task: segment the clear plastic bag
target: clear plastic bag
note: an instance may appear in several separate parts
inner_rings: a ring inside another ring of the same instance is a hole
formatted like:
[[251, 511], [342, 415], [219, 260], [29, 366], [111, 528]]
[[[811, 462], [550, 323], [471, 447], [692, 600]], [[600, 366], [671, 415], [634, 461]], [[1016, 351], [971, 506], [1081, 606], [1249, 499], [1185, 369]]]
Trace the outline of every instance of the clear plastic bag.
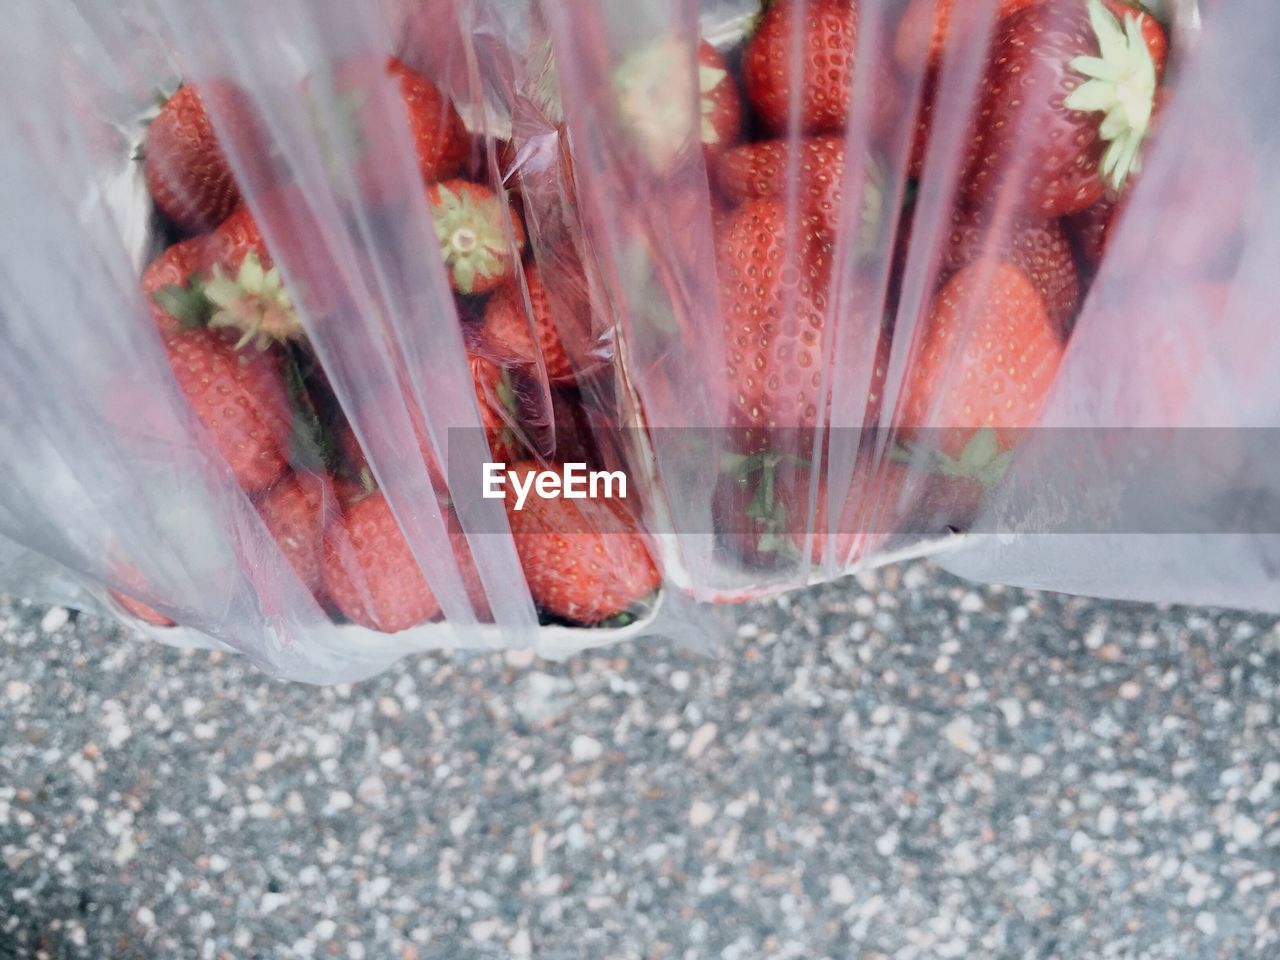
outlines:
[[[234, 0], [209, 6], [157, 1], [90, 10], [68, 1], [23, 10], [5, 44], [0, 129], [24, 149], [4, 151], [3, 241], [5, 494], [0, 499], [0, 529], [12, 544], [8, 587], [34, 595], [67, 579], [91, 586], [106, 604], [173, 643], [201, 636], [242, 651], [279, 676], [326, 682], [365, 676], [414, 649], [513, 646], [560, 654], [655, 630], [698, 633], [700, 620], [688, 610], [659, 617], [661, 575], [629, 503], [582, 504], [530, 495], [528, 504], [477, 496], [482, 462], [501, 459], [518, 474], [559, 472], [558, 457], [594, 448], [591, 421], [564, 397], [589, 382], [607, 398], [613, 355], [554, 356], [565, 288], [560, 269], [544, 294], [537, 265], [558, 263], [555, 246], [530, 232], [502, 185], [498, 153], [511, 142], [513, 89], [523, 63], [527, 19], [497, 3], [455, 2], [373, 5], [289, 2], [264, 7]], [[582, 313], [604, 333], [609, 319]]]
[[[274, 674], [323, 682], [363, 676], [416, 649], [521, 645], [556, 654], [655, 631], [707, 637], [698, 601], [734, 602], [926, 553], [971, 576], [1100, 594], [1274, 608], [1272, 328], [1275, 84], [1261, 64], [1280, 17], [1258, 0], [1142, 8], [1124, 0], [720, 0], [522, 4], [487, 0], [135, 2], [100, 9], [62, 0], [21, 10], [1, 46], [0, 134], [23, 148], [0, 152], [3, 491], [3, 585], [32, 595], [71, 596], [80, 588], [171, 642], [203, 638], [245, 652]], [[627, 497], [557, 498], [579, 462], [605, 485], [626, 478]], [[498, 497], [485, 496], [488, 462], [514, 467]]]
[[1269, 433], [1278, 413], [1266, 370], [1276, 342], [1270, 320], [1269, 149], [1275, 95], [1263, 51], [1280, 22], [1266, 5], [1035, 0], [861, 0], [705, 0], [698, 4], [597, 2], [547, 6], [583, 205], [584, 228], [605, 275], [670, 518], [666, 572], [697, 595], [724, 601], [781, 590], [907, 555], [934, 554], [969, 576], [1106, 595], [1275, 607]]

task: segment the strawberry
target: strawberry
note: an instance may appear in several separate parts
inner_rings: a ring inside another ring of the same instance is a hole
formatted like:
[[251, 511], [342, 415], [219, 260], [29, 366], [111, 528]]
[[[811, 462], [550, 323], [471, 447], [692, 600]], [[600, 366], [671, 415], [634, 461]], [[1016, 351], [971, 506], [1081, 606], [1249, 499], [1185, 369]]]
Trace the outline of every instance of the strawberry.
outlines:
[[[950, 37], [952, 13], [956, 0], [912, 0], [897, 29], [894, 48], [894, 59], [904, 73], [912, 74], [924, 67], [928, 70], [938, 70], [945, 47], [957, 38]], [[998, 0], [995, 16], [1000, 19], [1041, 0]]]
[[[509, 483], [507, 506], [511, 533], [533, 600], [552, 615], [581, 624], [594, 624], [624, 612], [653, 593], [660, 583], [659, 573], [633, 518], [614, 500], [576, 500], [538, 497], [535, 487], [521, 510], [516, 510]], [[509, 468], [522, 478], [543, 469], [563, 470], [554, 464], [544, 468], [534, 463], [522, 463]]]
[[380, 632], [395, 633], [428, 621], [440, 613], [440, 607], [395, 519], [383, 494], [375, 493], [348, 506], [326, 536], [323, 567], [325, 593], [343, 614], [354, 623]]
[[468, 352], [468, 360], [475, 388], [481, 423], [485, 430], [494, 462], [512, 462], [518, 459], [523, 445], [512, 426], [512, 422], [518, 422], [526, 402], [522, 382], [509, 369], [475, 352]]
[[1056, 220], [1014, 219], [1011, 223], [993, 222], [987, 216], [957, 207], [953, 212], [951, 233], [942, 264], [943, 278], [986, 255], [1009, 261], [1024, 272], [1043, 298], [1050, 318], [1065, 337], [1080, 301], [1080, 287], [1072, 249], [1061, 226]]
[[[724, 196], [733, 205], [748, 199], [786, 200], [789, 193], [789, 180], [793, 164], [798, 185], [799, 201], [805, 213], [815, 218], [833, 241], [839, 232], [845, 174], [844, 142], [842, 137], [822, 136], [799, 140], [799, 156], [793, 159], [791, 146], [796, 142], [781, 138], [741, 145], [725, 152], [716, 165], [717, 181]], [[882, 199], [878, 171], [873, 168], [868, 171], [860, 223], [863, 241], [873, 241], [880, 220]]]
[[231, 342], [213, 331], [191, 330], [170, 337], [164, 342], [173, 374], [198, 417], [243, 488], [251, 494], [266, 489], [286, 468], [290, 433], [291, 410], [277, 358], [270, 353], [239, 352]]
[[531, 265], [524, 270], [532, 314], [532, 321], [537, 344], [529, 328], [530, 321], [525, 312], [524, 299], [518, 284], [512, 281], [495, 292], [486, 305], [483, 322], [485, 342], [500, 355], [525, 365], [534, 365], [541, 355], [549, 382], [556, 384], [572, 383], [576, 377], [561, 338], [561, 332], [550, 306], [538, 267]]
[[464, 125], [452, 104], [431, 81], [395, 58], [390, 58], [387, 69], [398, 81], [405, 105], [419, 169], [426, 184], [457, 176], [466, 162], [469, 143]]
[[[688, 62], [687, 48], [675, 36], [667, 36], [631, 54], [619, 67], [614, 77], [617, 96], [617, 114], [624, 130], [656, 171], [664, 173], [694, 140], [686, 86], [682, 81], [687, 74]], [[742, 123], [740, 97], [722, 55], [703, 39], [697, 49], [697, 82], [699, 97], [699, 138], [709, 159], [738, 139]]]
[[[520, 442], [509, 421], [518, 422], [526, 404], [523, 383], [507, 369], [478, 353], [468, 352], [468, 361], [474, 384], [481, 423], [495, 461], [512, 462], [519, 458]], [[344, 420], [337, 431], [337, 447], [351, 482], [343, 487], [344, 499], [353, 499], [374, 489], [375, 483], [367, 456], [349, 422]], [[448, 490], [447, 475], [431, 447], [427, 430], [415, 401], [409, 398], [396, 400], [393, 391], [371, 400], [377, 410], [389, 410], [394, 402], [403, 404], [411, 421], [432, 487], [443, 494]]]
[[175, 621], [139, 600], [127, 594], [113, 590], [108, 590], [109, 595], [121, 608], [134, 617], [152, 626], [166, 628], [176, 626]]
[[[766, 7], [743, 51], [742, 76], [745, 94], [766, 130], [775, 135], [788, 134], [792, 97], [797, 96], [799, 109], [798, 126], [802, 134], [839, 133], [846, 125], [850, 110], [857, 41], [858, 12], [856, 0], [777, 0]], [[871, 130], [880, 132], [892, 123], [895, 107], [895, 82], [886, 65], [877, 58]], [[798, 24], [801, 34], [796, 48], [800, 58], [798, 79], [793, 61], [793, 26]]]
[[144, 149], [144, 169], [149, 191], [158, 208], [181, 229], [189, 231], [207, 230], [221, 222], [239, 203], [239, 190], [196, 87], [185, 86], [178, 89], [166, 102], [148, 128]]
[[1113, 193], [1108, 192], [1098, 201], [1085, 209], [1065, 218], [1066, 227], [1087, 263], [1095, 269], [1099, 266], [1109, 243], [1113, 222], [1119, 217], [1121, 203]]
[[713, 157], [736, 141], [740, 133], [742, 120], [741, 100], [734, 79], [729, 73], [723, 56], [707, 41], [701, 39], [698, 50], [700, 113], [701, 120], [700, 133], [701, 141], [707, 154]]
[[[432, 185], [428, 192], [435, 229], [444, 262], [453, 289], [461, 294], [478, 295], [490, 292], [511, 277], [525, 246], [525, 234], [518, 215], [507, 202], [482, 185], [456, 179]], [[504, 219], [509, 219], [514, 238], [515, 250], [510, 245]]]
[[205, 308], [203, 292], [195, 276], [205, 261], [206, 236], [199, 236], [170, 245], [144, 269], [141, 280], [142, 287], [158, 329], [165, 336], [178, 332], [191, 322], [190, 318], [201, 318]]
[[972, 204], [983, 205], [1004, 189], [1012, 190], [1021, 207], [1042, 217], [1062, 216], [1084, 209], [1099, 200], [1108, 185], [1119, 192], [1139, 166], [1141, 147], [1148, 133], [1166, 50], [1163, 32], [1151, 15], [1115, 0], [1051, 0], [1021, 9], [1000, 21], [981, 87], [975, 129], [971, 135], [965, 182], [966, 195]]
[[[849, 485], [844, 495], [839, 519], [833, 526], [830, 522], [829, 489], [825, 478], [820, 479], [814, 499], [810, 501], [807, 477], [800, 489], [804, 495], [790, 498], [787, 504], [787, 532], [795, 548], [803, 552], [807, 540], [810, 550], [810, 563], [817, 566], [833, 563], [835, 571], [845, 569], [864, 559], [886, 540], [909, 477], [907, 467], [890, 460], [881, 461], [878, 473], [873, 472], [868, 458], [858, 457]], [[831, 559], [826, 558], [830, 541]]]
[[216, 268], [233, 275], [250, 255], [256, 257], [264, 269], [272, 269], [274, 263], [254, 216], [247, 205], [241, 205], [209, 236], [200, 268], [209, 274]]
[[478, 622], [492, 622], [494, 618], [485, 588], [480, 576], [467, 538], [458, 525], [456, 519], [450, 517], [449, 524], [451, 546], [467, 596]]
[[949, 457], [960, 457], [982, 427], [994, 430], [993, 454], [1012, 447], [1018, 430], [1033, 426], [1052, 386], [1064, 348], [1034, 283], [1014, 265], [985, 258], [958, 270], [934, 297], [908, 373], [895, 425], [909, 439], [922, 427], [936, 428], [937, 449]]
[[[687, 47], [675, 36], [667, 36], [631, 54], [618, 68], [614, 78], [617, 97], [617, 115], [625, 133], [653, 169], [660, 174], [665, 174], [695, 141], [686, 79], [689, 64]], [[742, 124], [740, 96], [723, 57], [712, 45], [702, 39], [697, 50], [697, 80], [699, 99], [699, 137], [707, 159], [712, 158], [738, 138]]]
[[822, 370], [822, 351], [826, 289], [830, 270], [830, 251], [816, 220], [802, 216], [796, 224], [787, 224], [785, 204], [770, 200], [751, 200], [743, 204], [729, 219], [716, 242], [720, 304], [726, 359], [725, 383], [732, 401], [733, 424], [745, 430], [744, 439], [750, 449], [768, 443], [768, 432], [775, 428], [813, 428], [818, 416]]
[[[200, 289], [208, 303], [209, 316], [207, 326], [226, 328], [240, 333], [240, 346], [254, 341], [260, 349], [275, 343], [298, 342], [305, 340], [305, 331], [293, 300], [266, 244], [254, 216], [246, 206], [241, 206], [208, 237], [203, 260]], [[282, 197], [273, 195], [262, 199], [274, 207]]]
[[330, 512], [334, 507], [332, 490], [327, 477], [315, 474], [289, 473], [276, 482], [257, 501], [257, 509], [268, 531], [306, 588], [315, 594], [320, 588], [322, 581], [324, 533]]

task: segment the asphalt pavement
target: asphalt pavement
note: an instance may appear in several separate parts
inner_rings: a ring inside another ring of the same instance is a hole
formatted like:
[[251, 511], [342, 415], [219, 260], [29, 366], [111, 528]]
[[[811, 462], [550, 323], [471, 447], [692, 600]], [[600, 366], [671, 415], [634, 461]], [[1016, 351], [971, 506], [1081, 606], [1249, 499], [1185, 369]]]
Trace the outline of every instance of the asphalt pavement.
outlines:
[[166, 649], [91, 617], [14, 601], [0, 602], [0, 958], [467, 960], [471, 958], [832, 958], [1063, 958], [1272, 958], [1280, 956], [1280, 632], [1274, 619], [1230, 612], [1103, 602], [965, 583], [919, 562], [737, 610], [737, 628], [714, 658], [654, 639], [550, 664], [523, 653], [415, 657], [360, 685], [320, 688], [271, 681], [236, 655]]

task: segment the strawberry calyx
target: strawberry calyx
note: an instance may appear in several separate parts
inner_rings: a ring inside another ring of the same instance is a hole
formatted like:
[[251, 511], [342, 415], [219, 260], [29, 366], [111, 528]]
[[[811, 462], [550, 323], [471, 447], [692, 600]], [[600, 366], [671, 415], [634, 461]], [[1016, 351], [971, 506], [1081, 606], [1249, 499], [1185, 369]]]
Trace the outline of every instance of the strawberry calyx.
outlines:
[[[693, 123], [687, 95], [688, 87], [680, 81], [687, 76], [688, 52], [675, 36], [668, 36], [634, 53], [625, 60], [614, 75], [618, 99], [618, 114], [652, 168], [660, 173], [666, 172], [694, 138]], [[727, 71], [720, 67], [697, 63], [697, 82], [699, 97], [699, 138], [703, 144], [717, 145], [721, 138], [714, 121], [716, 102], [712, 94], [728, 77]]]
[[188, 330], [201, 328], [207, 325], [212, 311], [210, 302], [205, 294], [203, 286], [199, 279], [194, 277], [181, 285], [168, 285], [157, 290], [151, 295], [153, 302], [176, 321], [181, 329]]
[[777, 494], [776, 477], [778, 466], [788, 463], [805, 468], [809, 464], [806, 459], [792, 455], [765, 452], [746, 455], [729, 453], [723, 454], [721, 460], [722, 468], [740, 486], [754, 485], [754, 493], [744, 512], [747, 519], [754, 521], [757, 532], [756, 549], [762, 554], [796, 554], [795, 545], [788, 536], [789, 515], [786, 504]]
[[1140, 149], [1150, 129], [1158, 81], [1156, 63], [1144, 37], [1140, 12], [1126, 13], [1123, 22], [1099, 0], [1088, 0], [1088, 15], [1099, 46], [1099, 56], [1080, 56], [1071, 60], [1070, 67], [1087, 79], [1065, 99], [1065, 105], [1072, 110], [1104, 113], [1098, 134], [1107, 142], [1100, 164], [1101, 177], [1116, 191], [1120, 191], [1129, 177], [1140, 169]]
[[[939, 475], [976, 480], [986, 492], [994, 489], [1003, 479], [1012, 461], [1013, 450], [1001, 450], [999, 438], [994, 428], [984, 427], [975, 431], [957, 456], [952, 456], [936, 448], [929, 451], [931, 462], [928, 469]], [[909, 465], [916, 461], [916, 452], [908, 445], [897, 444], [890, 455], [894, 461]]]
[[477, 278], [489, 279], [506, 274], [509, 257], [503, 221], [507, 214], [505, 201], [496, 196], [477, 199], [465, 192], [455, 191], [442, 183], [436, 186], [439, 200], [432, 205], [435, 229], [444, 262], [459, 292], [469, 295], [476, 287]]
[[212, 307], [208, 323], [209, 328], [229, 328], [241, 331], [242, 335], [236, 345], [238, 350], [253, 341], [259, 349], [265, 349], [274, 343], [298, 342], [305, 339], [305, 332], [277, 266], [266, 270], [256, 253], [246, 255], [234, 277], [227, 276], [219, 265], [213, 268], [212, 276], [203, 285], [203, 293]]

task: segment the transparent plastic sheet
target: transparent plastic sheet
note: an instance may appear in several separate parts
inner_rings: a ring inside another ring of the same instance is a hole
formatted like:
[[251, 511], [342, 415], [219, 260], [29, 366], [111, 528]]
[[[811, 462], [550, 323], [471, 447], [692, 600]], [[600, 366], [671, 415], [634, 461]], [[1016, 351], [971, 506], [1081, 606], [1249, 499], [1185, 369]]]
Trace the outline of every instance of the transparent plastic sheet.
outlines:
[[[1280, 422], [1275, 372], [1280, 353], [1275, 301], [1280, 236], [1273, 214], [1280, 202], [1279, 157], [1274, 121], [1280, 108], [1280, 79], [1269, 66], [1271, 41], [1280, 33], [1280, 12], [1268, 3], [1206, 4], [1203, 37], [1179, 80], [1144, 171], [1112, 236], [1039, 430], [1022, 449], [997, 496], [987, 504], [982, 527], [999, 532], [978, 537], [943, 562], [962, 575], [1099, 596], [1237, 606], [1280, 613], [1280, 532], [1272, 521], [1278, 462], [1272, 431]], [[1100, 491], [1109, 511], [1157, 518], [1104, 526], [1088, 524]], [[1064, 447], [1078, 466], [1062, 469]]]
[[[658, 575], [625, 509], [525, 522], [514, 540], [502, 502], [474, 497], [484, 459], [530, 460], [553, 470], [569, 425], [589, 447], [592, 430], [573, 403], [555, 402], [520, 250], [535, 245], [528, 262], [557, 263], [499, 189], [497, 147], [510, 139], [511, 84], [523, 65], [510, 44], [527, 30], [523, 13], [498, 4], [460, 1], [375, 7], [334, 2], [272, 5], [140, 3], [87, 12], [68, 2], [25, 11], [15, 31], [1, 118], [9, 140], [33, 145], [4, 155], [6, 333], [4, 411], [7, 485], [0, 516], [15, 546], [14, 587], [38, 596], [30, 571], [97, 584], [105, 603], [168, 643], [226, 643], [280, 676], [326, 683], [369, 675], [406, 653], [432, 648], [518, 646], [556, 655], [657, 632], [705, 644], [706, 621], [679, 595], [663, 598]], [[179, 191], [166, 118], [179, 82], [196, 91], [226, 164]], [[575, 570], [572, 556], [530, 561], [544, 543], [636, 566], [629, 594]], [[501, 349], [486, 310], [506, 292], [534, 353], [514, 358]], [[605, 351], [589, 376], [608, 386]], [[44, 385], [64, 378], [71, 384], [49, 399]], [[561, 392], [579, 391], [577, 365]], [[170, 96], [169, 107], [148, 107], [156, 94]]]
[[[1195, 466], [1249, 440], [1240, 430], [1275, 425], [1265, 372], [1275, 344], [1269, 325], [1271, 237], [1244, 213], [1268, 209], [1267, 131], [1274, 95], [1256, 76], [1266, 57], [1241, 62], [1239, 50], [1263, 49], [1276, 15], [1215, 4], [1015, 0], [864, 2], [821, 0], [653, 2], [638, 4], [542, 5], [554, 45], [585, 232], [619, 319], [619, 351], [647, 429], [668, 515], [657, 519], [667, 546], [668, 574], [699, 596], [730, 603], [906, 556], [938, 553], [974, 576], [1111, 595], [1177, 600], [1199, 559], [1223, 572], [1235, 561], [1251, 568], [1250, 586], [1199, 582], [1199, 600], [1271, 606], [1269, 514], [1224, 508], [1242, 480], [1268, 476], [1272, 448], [1258, 441], [1234, 473]], [[1137, 493], [1179, 459], [1194, 465], [1162, 480], [1185, 494], [1155, 509]], [[721, 125], [729, 99], [740, 115]]]

